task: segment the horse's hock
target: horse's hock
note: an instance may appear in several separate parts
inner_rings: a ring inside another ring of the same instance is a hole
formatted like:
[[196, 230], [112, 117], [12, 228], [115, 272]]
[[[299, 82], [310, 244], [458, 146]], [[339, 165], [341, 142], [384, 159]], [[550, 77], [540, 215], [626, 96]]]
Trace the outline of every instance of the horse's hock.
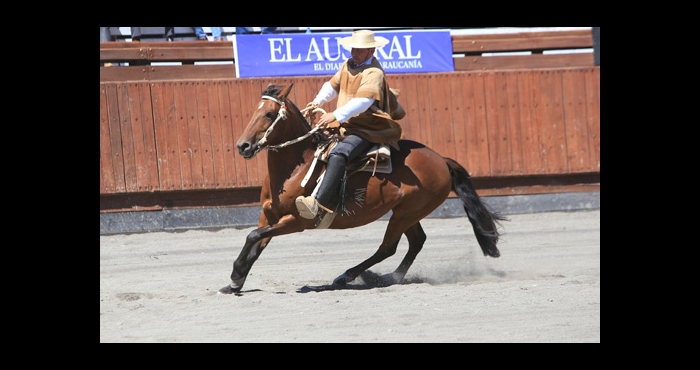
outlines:
[[[330, 76], [236, 79], [232, 65], [204, 65], [186, 64], [181, 65], [110, 67], [100, 67], [100, 193], [101, 233], [136, 232], [180, 228], [249, 225], [257, 221], [259, 194], [266, 172], [267, 153], [262, 153], [247, 162], [236, 153], [235, 143], [250, 119], [251, 110], [268, 84], [294, 84], [293, 95], [296, 102], [311, 102], [320, 87]], [[480, 196], [562, 196], [600, 192], [600, 66], [593, 64], [593, 54], [574, 58], [542, 58], [542, 54], [533, 54], [530, 63], [523, 56], [508, 67], [506, 60], [492, 61], [493, 69], [475, 69], [433, 74], [389, 74], [387, 79], [391, 87], [401, 91], [399, 101], [407, 114], [401, 121], [405, 137], [431, 146], [442, 155], [456, 160], [469, 170]], [[170, 42], [148, 42], [152, 55], [163, 55], [156, 52], [159, 47], [184, 48], [192, 52], [175, 54], [192, 57], [198, 48], [208, 48], [205, 54], [220, 59], [226, 43]], [[127, 46], [123, 52], [109, 48], [109, 59], [128, 58]], [[585, 37], [578, 35], [569, 38], [581, 44]], [[322, 107], [329, 111], [336, 109], [333, 102]], [[538, 67], [531, 65], [538, 60], [547, 65]], [[453, 46], [463, 41], [453, 37]]]

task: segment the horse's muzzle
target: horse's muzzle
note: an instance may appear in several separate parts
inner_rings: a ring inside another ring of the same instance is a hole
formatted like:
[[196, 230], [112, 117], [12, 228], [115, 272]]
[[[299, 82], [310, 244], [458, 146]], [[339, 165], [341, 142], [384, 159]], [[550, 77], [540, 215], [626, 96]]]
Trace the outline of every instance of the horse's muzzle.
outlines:
[[245, 141], [243, 141], [236, 144], [240, 155], [246, 159], [250, 159], [255, 156], [256, 153], [257, 155], [258, 150], [256, 150], [255, 145]]

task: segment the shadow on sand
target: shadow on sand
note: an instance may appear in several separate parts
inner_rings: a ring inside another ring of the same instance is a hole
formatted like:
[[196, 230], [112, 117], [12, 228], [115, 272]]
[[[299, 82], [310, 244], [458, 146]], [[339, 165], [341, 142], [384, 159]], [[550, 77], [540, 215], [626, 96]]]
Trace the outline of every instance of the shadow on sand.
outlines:
[[315, 286], [305, 286], [295, 291], [299, 293], [320, 292], [324, 291], [343, 290], [365, 290], [377, 288], [386, 287], [397, 284], [402, 285], [409, 284], [424, 283], [425, 281], [420, 278], [405, 278], [401, 281], [397, 282], [392, 273], [382, 275], [366, 270], [359, 275], [354, 281], [345, 285], [334, 284]]

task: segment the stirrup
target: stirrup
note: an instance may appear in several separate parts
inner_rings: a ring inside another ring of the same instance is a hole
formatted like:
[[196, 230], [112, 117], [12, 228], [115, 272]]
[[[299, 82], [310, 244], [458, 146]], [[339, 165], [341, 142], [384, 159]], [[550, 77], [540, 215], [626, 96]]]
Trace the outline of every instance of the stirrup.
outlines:
[[[295, 200], [295, 204], [298, 211], [301, 217], [307, 219], [313, 219], [318, 216], [319, 210], [319, 204], [313, 196], [298, 196]], [[310, 197], [313, 203], [309, 206], [305, 201]]]

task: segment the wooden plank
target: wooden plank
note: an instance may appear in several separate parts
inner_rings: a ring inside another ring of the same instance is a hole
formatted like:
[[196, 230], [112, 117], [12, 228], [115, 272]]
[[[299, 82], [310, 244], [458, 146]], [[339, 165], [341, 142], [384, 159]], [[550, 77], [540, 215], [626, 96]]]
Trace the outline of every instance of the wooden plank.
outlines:
[[465, 100], [469, 105], [468, 109], [472, 110], [471, 119], [467, 127], [469, 154], [469, 159], [467, 162], [470, 166], [471, 175], [475, 177], [483, 177], [491, 175], [491, 167], [489, 158], [488, 135], [488, 127], [485, 96], [485, 73], [471, 73], [465, 75], [465, 82], [463, 86], [463, 91]]
[[221, 122], [221, 112], [219, 100], [221, 81], [209, 81], [205, 83], [206, 90], [203, 92], [207, 94], [208, 108], [207, 112], [210, 125], [210, 131], [211, 171], [211, 175], [205, 175], [205, 182], [210, 176], [212, 182], [207, 188], [212, 187], [218, 189], [226, 187], [225, 162], [224, 158], [223, 141]]
[[209, 91], [209, 81], [195, 81], [195, 85], [197, 108], [197, 115], [199, 131], [199, 139], [202, 174], [203, 178], [200, 186], [204, 189], [216, 188], [216, 176], [214, 168], [213, 147], [213, 130], [211, 120], [210, 108]]
[[589, 67], [594, 65], [594, 53], [582, 53], [558, 54], [509, 55], [489, 56], [484, 57], [480, 56], [476, 56], [454, 57], [454, 63], [455, 71], [483, 70], [508, 69], [524, 69], [547, 68], [580, 67]]
[[517, 71], [518, 83], [518, 122], [520, 122], [521, 136], [523, 159], [523, 175], [530, 175], [537, 174], [540, 167], [539, 158], [539, 146], [537, 129], [532, 117], [533, 113], [534, 95], [532, 92], [534, 88], [533, 75], [532, 71]]
[[105, 48], [101, 46], [100, 51], [100, 62], [118, 62], [134, 60], [148, 60], [148, 54], [146, 49], [140, 48]]
[[588, 129], [585, 118], [585, 73], [582, 71], [567, 71], [562, 75], [564, 118], [564, 122], [566, 133], [566, 147], [568, 167], [570, 172], [587, 172], [591, 170]]
[[166, 107], [166, 120], [168, 127], [168, 153], [170, 165], [170, 173], [171, 185], [170, 190], [180, 190], [184, 189], [184, 184], [182, 156], [180, 148], [180, 136], [181, 116], [178, 112], [176, 101], [176, 96], [175, 92], [179, 89], [180, 82], [164, 83], [166, 89], [163, 95], [163, 106]]
[[142, 41], [140, 42], [112, 42], [100, 43], [100, 50], [127, 50], [150, 49], [156, 50], [160, 49], [177, 48], [187, 48], [203, 50], [206, 49], [221, 49], [230, 48], [232, 51], [232, 41], [218, 42], [198, 42], [194, 43], [190, 41], [175, 41], [171, 42], [165, 41]]
[[[267, 150], [263, 150], [254, 157], [251, 164], [255, 166], [254, 172], [256, 175], [252, 180], [252, 186], [262, 186], [264, 181], [268, 174], [267, 157], [268, 153]], [[255, 79], [251, 80], [250, 92], [251, 96], [251, 107], [249, 108], [252, 115], [252, 113], [254, 108], [258, 108], [256, 104], [261, 100], [262, 93], [273, 80], [264, 78], [262, 79]]]
[[[255, 103], [259, 100], [260, 94], [259, 89], [252, 79], [245, 79], [242, 84], [239, 85], [240, 92], [241, 126], [245, 129], [248, 125], [251, 119]], [[245, 179], [245, 186], [256, 186], [259, 177], [257, 167], [256, 158], [250, 159], [245, 162], [247, 176]], [[241, 130], [238, 135], [242, 134], [243, 130]]]
[[592, 30], [577, 30], [573, 31], [562, 31], [531, 33], [497, 34], [487, 35], [453, 35], [452, 39], [453, 53], [473, 53], [515, 51], [542, 50], [562, 49], [591, 48], [593, 44], [592, 35]]
[[115, 185], [115, 179], [114, 172], [111, 135], [110, 128], [109, 103], [111, 102], [107, 95], [107, 90], [116, 88], [112, 85], [100, 84], [100, 173], [100, 194], [111, 194], [116, 192]]
[[161, 189], [160, 188], [158, 169], [158, 161], [153, 113], [151, 85], [150, 83], [140, 84], [141, 90], [141, 95], [143, 100], [142, 104], [143, 108], [142, 113], [142, 121], [144, 129], [144, 141], [146, 149], [145, 153], [147, 157], [146, 162], [148, 167], [147, 190], [151, 192]]
[[566, 173], [568, 170], [566, 166], [566, 154], [563, 145], [565, 135], [563, 129], [563, 111], [561, 103], [561, 76], [559, 71], [542, 70], [539, 74], [539, 78], [541, 82], [542, 111], [540, 128], [543, 136], [545, 163], [545, 173]]
[[535, 81], [535, 72], [522, 70], [517, 72], [518, 80], [519, 120], [522, 134], [523, 170], [523, 175], [532, 175], [540, 173], [542, 166], [540, 160], [540, 148], [538, 127], [536, 122], [534, 105], [536, 105], [538, 96], [535, 91], [538, 85]]
[[168, 134], [168, 126], [166, 110], [169, 106], [165, 106], [164, 95], [166, 91], [170, 91], [165, 87], [165, 83], [151, 83], [151, 97], [153, 113], [153, 119], [155, 139], [158, 176], [159, 184], [159, 190], [169, 190], [173, 189], [173, 181], [171, 176], [172, 156], [169, 151]]
[[237, 186], [237, 165], [235, 160], [236, 150], [233, 131], [234, 129], [231, 111], [232, 102], [229, 94], [231, 86], [231, 81], [217, 81], [218, 99], [220, 112], [221, 126], [221, 138], [223, 165], [224, 169], [222, 183], [224, 188], [231, 188]]
[[185, 65], [163, 66], [130, 66], [100, 67], [100, 82], [118, 82], [138, 80], [147, 81], [177, 81], [197, 79], [205, 79], [207, 80], [235, 78], [235, 66], [232, 64], [217, 64], [213, 65]]
[[122, 158], [124, 171], [125, 191], [130, 192], [138, 192], [137, 171], [135, 158], [133, 133], [131, 123], [131, 116], [130, 103], [131, 99], [138, 99], [138, 97], [133, 98], [129, 93], [128, 83], [117, 84], [117, 93], [119, 109], [119, 114], [122, 149]]
[[182, 180], [182, 189], [177, 190], [188, 190], [193, 188], [192, 167], [192, 158], [189, 146], [189, 131], [187, 115], [185, 84], [188, 82], [182, 81], [173, 84], [175, 115], [174, 122], [177, 128], [177, 151], [180, 162], [180, 176]]
[[[247, 124], [243, 115], [242, 100], [243, 91], [242, 86], [246, 83], [246, 79], [237, 79], [232, 81], [229, 87], [229, 94], [231, 105], [231, 113], [230, 113], [233, 131], [233, 142], [237, 143]], [[236, 164], [236, 187], [248, 187], [248, 179], [247, 160], [239, 155], [236, 147], [232, 154]]]
[[555, 158], [556, 159], [555, 163], [556, 173], [570, 173], [570, 170], [568, 166], [566, 142], [566, 133], [564, 109], [563, 98], [563, 84], [562, 80], [563, 74], [568, 70], [558, 69], [550, 72], [554, 82], [552, 91], [555, 98], [554, 105], [550, 111], [553, 117], [553, 124], [554, 140], [552, 152], [556, 153]]
[[200, 42], [181, 41], [177, 42], [109, 42], [100, 44], [100, 62], [126, 62], [136, 60], [161, 61], [233, 61], [234, 57], [232, 41], [216, 42]]
[[592, 36], [592, 28], [590, 29], [580, 29], [558, 30], [540, 30], [536, 31], [528, 30], [523, 30], [518, 32], [502, 33], [486, 33], [469, 35], [465, 34], [452, 35], [453, 39], [462, 39], [467, 37], [471, 37], [483, 40], [490, 39], [497, 39], [518, 37], [524, 39], [539, 37], [556, 36]]
[[316, 83], [317, 79], [307, 78], [292, 78], [285, 81], [285, 84], [293, 83], [294, 85], [293, 90], [289, 97], [296, 106], [300, 110], [304, 109], [307, 103], [311, 102], [315, 97], [318, 91], [316, 88]]
[[167, 149], [170, 166], [170, 185], [169, 190], [181, 190], [184, 188], [182, 170], [179, 137], [179, 130], [180, 122], [176, 105], [175, 92], [180, 83], [176, 82], [162, 84], [165, 88], [163, 96], [163, 106], [165, 107], [168, 141]]
[[191, 170], [192, 182], [191, 187], [194, 189], [201, 189], [204, 183], [203, 164], [201, 141], [200, 137], [199, 114], [197, 98], [196, 84], [200, 82], [188, 81], [184, 83], [186, 117], [187, 125], [187, 148], [191, 163]]
[[433, 148], [432, 129], [431, 113], [433, 100], [433, 93], [430, 89], [427, 75], [416, 75], [416, 85], [417, 91], [424, 93], [423, 98], [417, 108], [417, 113], [416, 117], [421, 124], [419, 126], [419, 140], [416, 140], [427, 146]]
[[188, 45], [184, 47], [170, 47], [148, 48], [147, 51], [148, 60], [152, 62], [181, 61], [234, 61], [234, 56], [232, 42], [203, 43], [196, 44], [217, 44], [216, 47], [192, 47], [192, 45]]
[[600, 171], [600, 144], [601, 146], [600, 136], [600, 67], [598, 66], [586, 71], [586, 87], [585, 91], [586, 97], [586, 117], [589, 135], [589, 143], [591, 158], [592, 171]]
[[523, 161], [523, 151], [522, 128], [520, 123], [519, 98], [518, 75], [515, 73], [498, 73], [497, 75], [505, 79], [506, 89], [505, 93], [506, 97], [506, 110], [508, 139], [505, 144], [509, 146], [510, 160], [511, 166], [508, 175], [522, 175], [524, 166]]
[[399, 121], [403, 131], [404, 138], [407, 139], [421, 142], [420, 135], [420, 123], [418, 110], [421, 104], [427, 100], [427, 96], [416, 89], [416, 80], [415, 75], [408, 76], [401, 74], [391, 74], [387, 76], [387, 80], [390, 86], [401, 91], [398, 101], [402, 106], [406, 112], [406, 116]]
[[452, 117], [451, 96], [451, 92], [449, 88], [449, 81], [447, 75], [443, 74], [428, 75], [428, 83], [430, 94], [430, 124], [426, 125], [431, 130], [432, 148], [443, 156], [454, 158], [455, 156], [453, 122]]
[[127, 103], [127, 107], [129, 111], [129, 125], [131, 128], [131, 140], [133, 148], [135, 178], [136, 192], [147, 191], [147, 187], [143, 186], [147, 183], [147, 167], [145, 163], [146, 158], [143, 137], [143, 128], [141, 122], [141, 99], [140, 90], [137, 84], [128, 82], [125, 86], [128, 92], [129, 99]]
[[129, 104], [135, 161], [137, 188], [139, 192], [153, 191], [157, 186], [157, 166], [155, 158], [155, 147], [154, 130], [152, 122], [152, 110], [149, 87], [147, 83], [128, 83], [128, 89], [130, 98]]
[[221, 64], [217, 65], [192, 65], [170, 66], [150, 66], [148, 80], [176, 80], [205, 79], [209, 80], [216, 79], [227, 79], [236, 77], [235, 68], [234, 64]]
[[501, 83], [497, 83], [495, 73], [489, 72], [484, 75], [484, 91], [486, 111], [488, 152], [489, 154], [490, 172], [492, 176], [502, 176], [506, 174], [510, 165], [510, 157], [506, 143], [507, 136], [503, 105], [503, 98], [505, 95], [505, 88]]
[[114, 66], [112, 67], [100, 67], [100, 82], [114, 82], [137, 81], [145, 81], [149, 80], [148, 68], [144, 66]]
[[[495, 106], [497, 121], [494, 122], [496, 129], [493, 135], [496, 142], [495, 151], [497, 154], [498, 159], [492, 162], [492, 166], [499, 169], [500, 172], [492, 172], [496, 175], [508, 175], [512, 174], [512, 168], [513, 168], [511, 148], [510, 142], [514, 140], [510, 138], [509, 119], [508, 105], [509, 107], [508, 94], [509, 86], [507, 85], [506, 74], [502, 72], [493, 72], [492, 75], [496, 94], [495, 98]], [[490, 128], [495, 126], [490, 124]]]
[[467, 128], [469, 117], [468, 107], [465, 101], [462, 85], [464, 81], [456, 75], [452, 75], [449, 79], [449, 87], [451, 92], [452, 122], [453, 126], [454, 144], [455, 151], [453, 159], [460, 163], [469, 171], [466, 167], [468, 156]]

